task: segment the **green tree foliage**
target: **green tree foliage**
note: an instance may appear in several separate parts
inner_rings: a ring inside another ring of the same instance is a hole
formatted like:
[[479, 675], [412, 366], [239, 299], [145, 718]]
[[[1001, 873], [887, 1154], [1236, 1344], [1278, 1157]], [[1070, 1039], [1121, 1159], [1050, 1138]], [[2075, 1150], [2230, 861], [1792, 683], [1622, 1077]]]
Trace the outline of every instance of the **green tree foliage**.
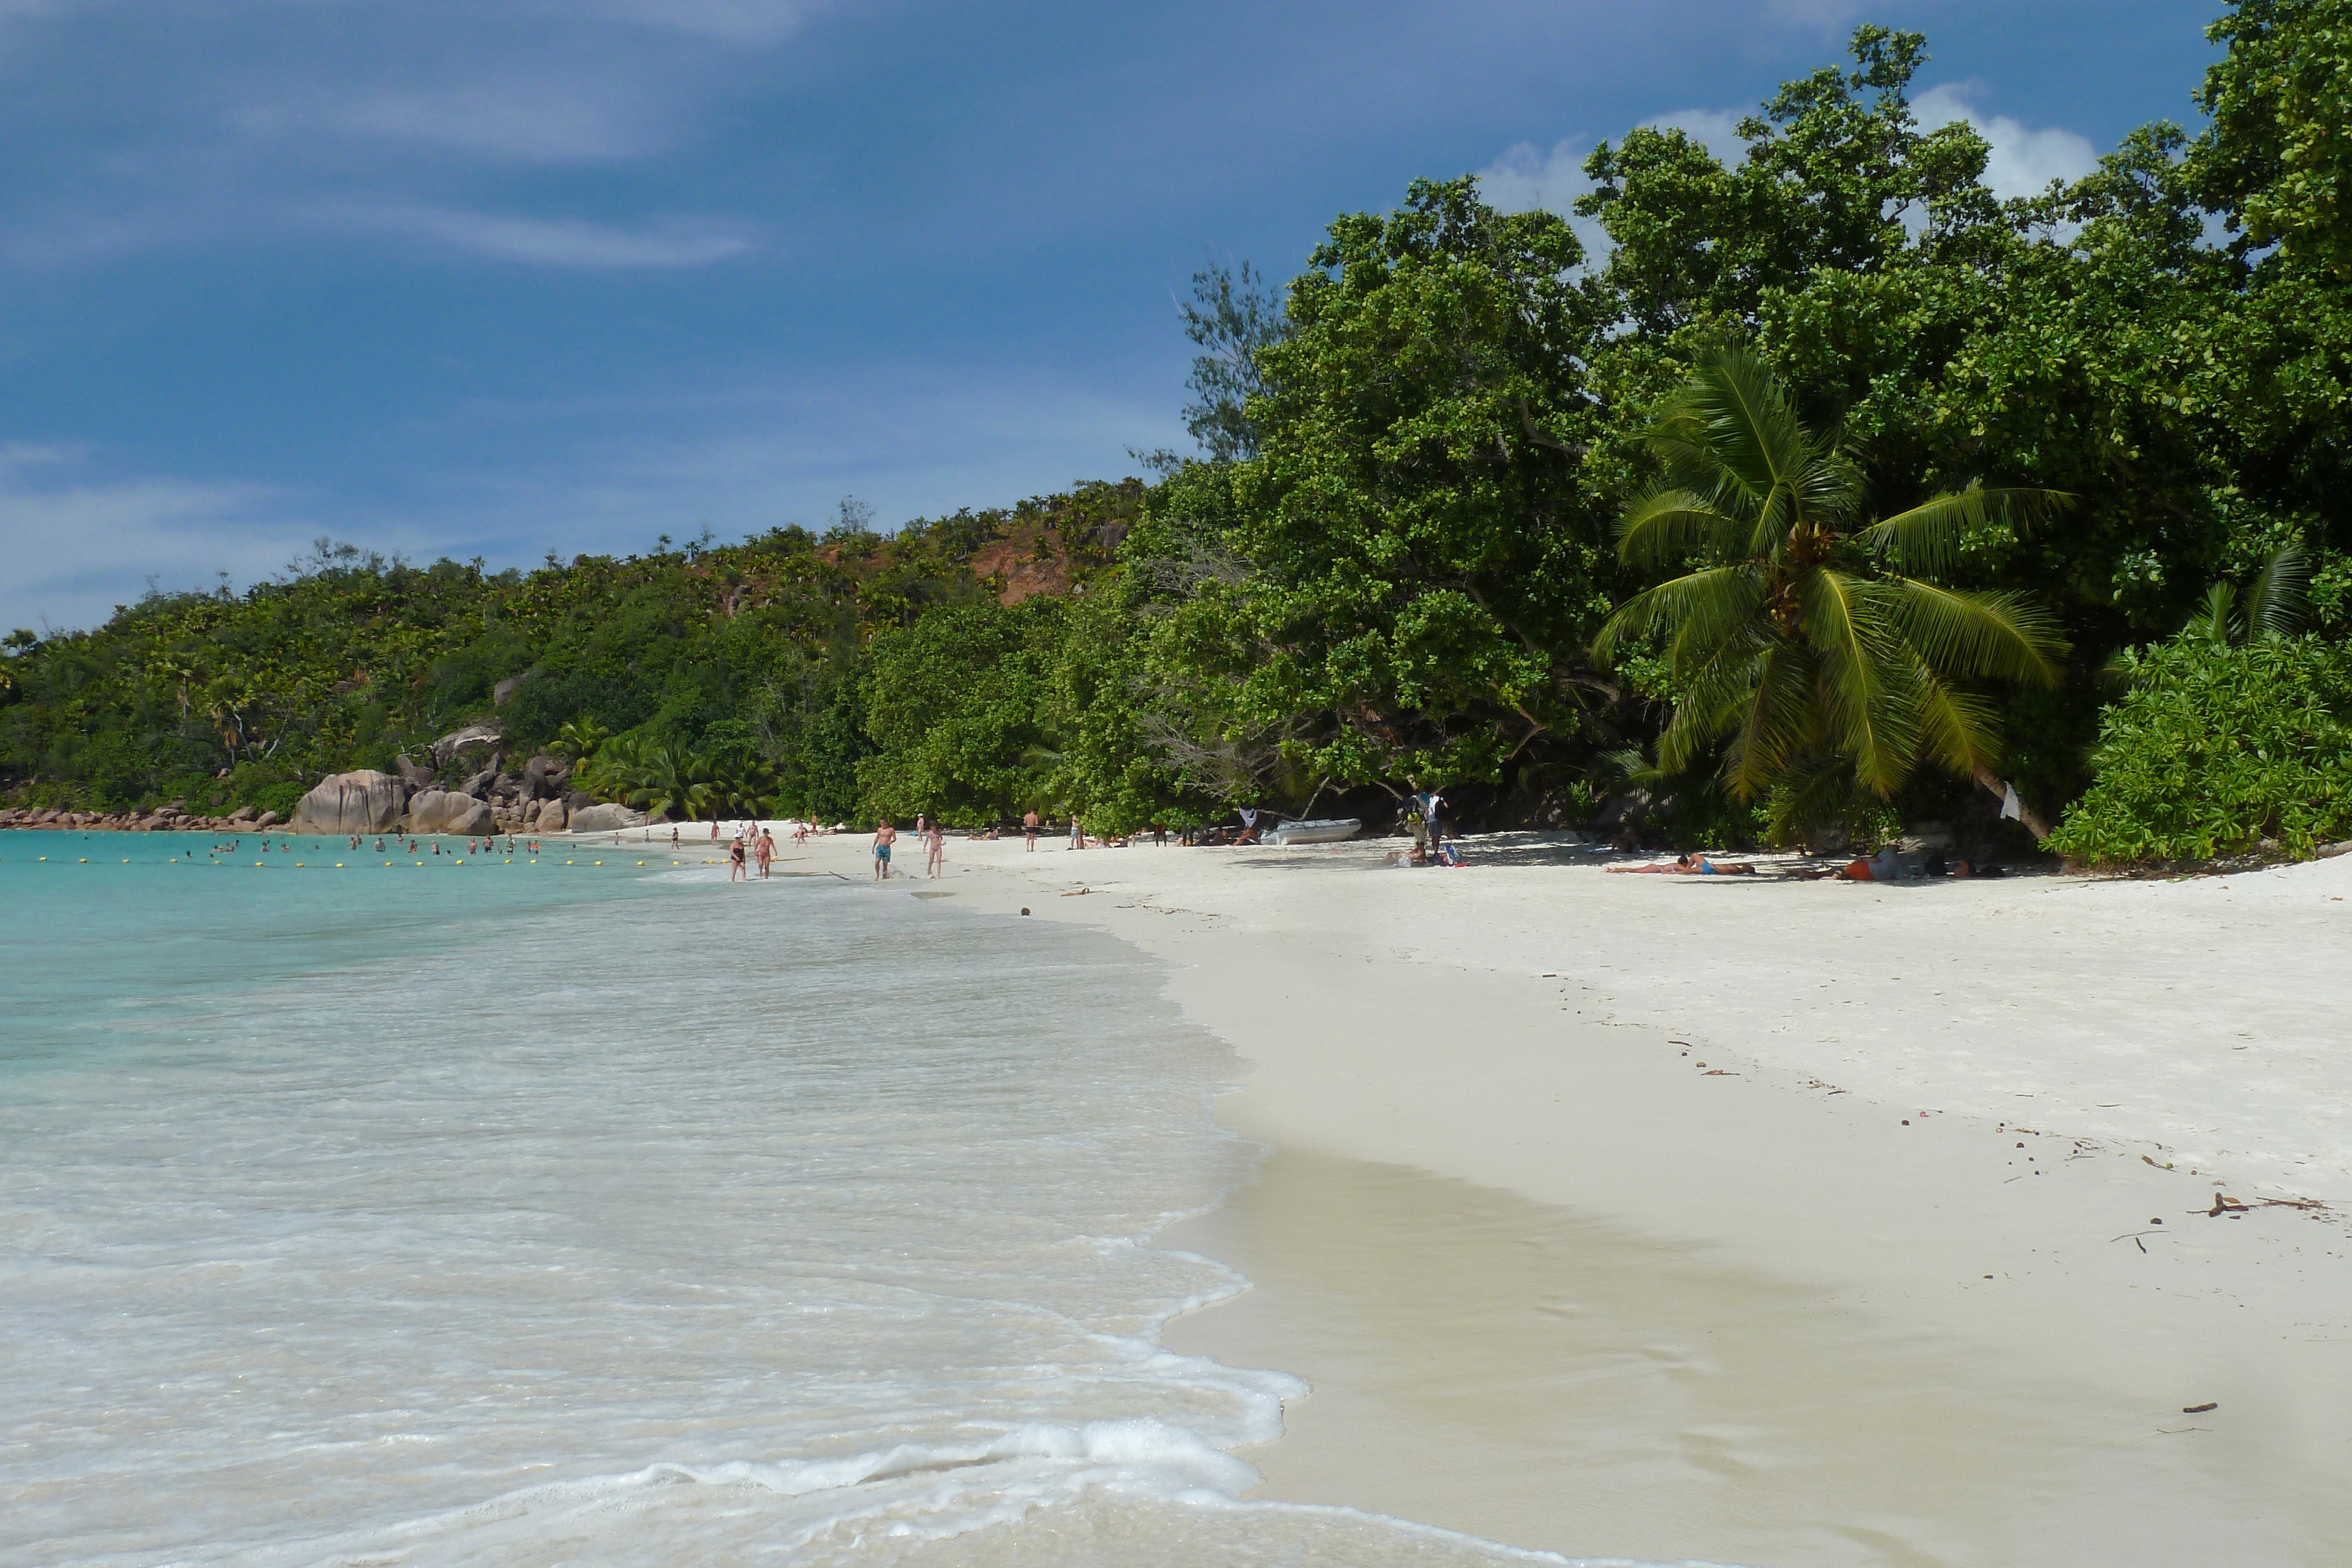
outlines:
[[[2352, 632], [2352, 263], [2344, 202], [2352, 0], [2239, 0], [2216, 25], [2204, 125], [2135, 131], [2085, 178], [2007, 202], [1986, 187], [1987, 142], [1964, 123], [1923, 130], [1907, 99], [1927, 48], [1917, 34], [1861, 27], [1845, 61], [1788, 82], [1739, 125], [1737, 150], [1642, 128], [1594, 152], [1582, 211], [1609, 235], [1608, 256], [1589, 259], [1560, 216], [1495, 210], [1469, 179], [1413, 183], [1392, 213], [1344, 214], [1278, 295], [1250, 267], [1202, 271], [1181, 324], [1198, 349], [1186, 414], [1206, 460], [1156, 457], [1157, 484], [1097, 485], [1003, 512], [961, 512], [881, 537], [853, 503], [829, 527], [496, 574], [446, 560], [422, 568], [333, 547], [251, 591], [151, 596], [96, 631], [0, 643], [0, 791], [79, 805], [283, 803], [324, 770], [390, 761], [461, 722], [495, 716], [516, 748], [558, 744], [614, 789], [658, 753], [728, 800], [772, 800], [830, 820], [926, 810], [972, 822], [1036, 804], [1111, 827], [1198, 820], [1241, 800], [1300, 808], [1329, 790], [1437, 782], [1463, 803], [1517, 790], [1588, 802], [1612, 783], [1605, 755], [1664, 741], [1675, 818], [1709, 835], [1885, 827], [1886, 795], [1919, 758], [1973, 774], [1994, 755], [1985, 683], [2000, 680], [2002, 770], [2033, 799], [2066, 800], [2120, 762], [2108, 665], [2188, 658], [2179, 630], [2221, 662], [2269, 660], [2284, 560], [2318, 649]], [[1681, 389], [1747, 354], [1780, 391], [1743, 457]], [[1919, 768], [1894, 804], [1943, 817], [1958, 785]], [[2016, 497], [2051, 491], [2074, 500], [2042, 527]], [[1612, 549], [1612, 523], [1664, 479], [1681, 499], [1650, 498]], [[1588, 651], [1619, 608], [1608, 672]]]
[[2270, 635], [2231, 645], [2200, 626], [2126, 659], [2127, 692], [2105, 715], [2094, 760], [2097, 781], [2069, 810], [2048, 844], [2060, 853], [2093, 863], [2208, 860], [2274, 840], [2287, 853], [2304, 857], [2323, 842], [2352, 835], [2352, 648], [2309, 634], [2294, 638]]
[[1248, 412], [1250, 399], [1265, 395], [1268, 389], [1259, 351], [1286, 339], [1291, 324], [1279, 296], [1244, 261], [1236, 270], [1216, 263], [1193, 275], [1193, 299], [1179, 308], [1187, 337], [1202, 351], [1195, 357], [1186, 385], [1194, 399], [1183, 411], [1188, 430], [1212, 463], [1231, 463], [1256, 455], [1259, 435]]
[[1862, 472], [1841, 443], [1808, 433], [1772, 374], [1744, 350], [1708, 353], [1647, 437], [1665, 478], [1630, 507], [1619, 525], [1620, 550], [1631, 565], [1656, 569], [1697, 557], [1704, 564], [1637, 594], [1611, 618], [1598, 643], [1604, 653], [1622, 639], [1663, 632], [1678, 697], [1658, 748], [1662, 768], [1677, 773], [1722, 742], [1724, 782], [1736, 798], [1753, 800], [1793, 771], [1834, 758], [1840, 773], [1883, 798], [1894, 794], [1922, 758], [1964, 777], [1983, 775], [1999, 755], [1990, 705], [1954, 677], [1989, 677], [2055, 685], [2065, 647], [2045, 613], [2019, 594], [1957, 591], [1932, 580], [1957, 557], [1968, 533], [2052, 504], [2046, 493], [1969, 489], [1869, 522]]
[[2254, 246], [2280, 246], [2289, 255], [2352, 278], [2352, 4], [2345, 0], [2241, 0], [2207, 35], [2228, 47], [2226, 57], [2210, 69], [2198, 99], [2213, 123], [2198, 149], [2197, 163], [2206, 194]]
[[[1395, 214], [1341, 217], [1288, 291], [1289, 337], [1257, 352], [1268, 390], [1249, 404], [1261, 452], [1231, 472], [1231, 507], [1213, 501], [1192, 544], [1241, 568], [1195, 583], [1222, 624], [1193, 627], [1204, 654], [1245, 662], [1208, 722], [1225, 734], [1293, 728], [1292, 747], [1306, 773], [1349, 783], [1417, 774], [1438, 779], [1492, 777], [1534, 737], [1577, 724], [1577, 706], [1562, 679], [1561, 651], [1580, 647], [1607, 607], [1599, 583], [1598, 517], [1577, 476], [1595, 420], [1576, 364], [1591, 326], [1584, 298], [1569, 277], [1582, 254], [1566, 223], [1549, 213], [1501, 214], [1478, 200], [1474, 181], [1415, 183]], [[1218, 695], [1196, 677], [1195, 697]]]

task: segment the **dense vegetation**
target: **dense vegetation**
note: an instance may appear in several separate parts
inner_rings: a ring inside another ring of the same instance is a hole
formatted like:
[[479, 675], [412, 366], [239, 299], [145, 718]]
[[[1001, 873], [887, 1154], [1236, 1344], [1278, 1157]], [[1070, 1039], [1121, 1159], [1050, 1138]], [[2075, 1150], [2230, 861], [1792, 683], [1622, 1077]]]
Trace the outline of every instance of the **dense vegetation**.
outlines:
[[[2229, 52], [2201, 85], [2202, 128], [2136, 131], [2084, 180], [2005, 203], [1984, 186], [1988, 144], [1964, 123], [1923, 131], [1906, 102], [1924, 40], [1874, 26], [1854, 35], [1851, 62], [1789, 83], [1744, 124], [1730, 160], [1676, 131], [1643, 127], [1593, 152], [1581, 211], [1610, 241], [1592, 256], [1559, 215], [1493, 210], [1470, 179], [1416, 183], [1391, 214], [1342, 215], [1284, 290], [1212, 268], [1188, 310], [1200, 457], [1159, 456], [1153, 477], [877, 534], [860, 522], [514, 572], [384, 562], [338, 548], [243, 594], [155, 594], [90, 632], [10, 638], [0, 671], [0, 775], [15, 796], [113, 807], [176, 797], [278, 806], [327, 769], [377, 765], [464, 721], [495, 716], [514, 745], [553, 745], [567, 722], [610, 732], [609, 791], [663, 789], [680, 811], [728, 791], [831, 818], [929, 810], [962, 822], [1041, 806], [1114, 828], [1350, 797], [1364, 810], [1417, 781], [1444, 785], [1473, 814], [1559, 821], [1630, 787], [1675, 838], [1809, 837], [1886, 813], [1992, 823], [1998, 789], [2013, 780], [2034, 823], [2081, 799], [2053, 846], [2102, 862], [2217, 854], [2270, 837], [2296, 851], [2344, 828], [2341, 642], [2352, 619], [2351, 0], [2242, 0], [2212, 29]], [[2214, 581], [2240, 580], [2286, 548], [2302, 565], [2299, 634], [2183, 632]]]

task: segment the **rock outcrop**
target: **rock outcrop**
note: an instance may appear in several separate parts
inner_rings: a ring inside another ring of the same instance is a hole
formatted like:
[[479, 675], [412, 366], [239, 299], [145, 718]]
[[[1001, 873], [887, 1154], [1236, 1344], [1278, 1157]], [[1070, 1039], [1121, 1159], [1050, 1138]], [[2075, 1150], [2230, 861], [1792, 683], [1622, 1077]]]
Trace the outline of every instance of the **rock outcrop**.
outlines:
[[408, 805], [408, 785], [400, 778], [369, 769], [328, 776], [300, 800], [288, 831], [295, 833], [371, 834], [388, 831], [398, 824]]
[[478, 745], [496, 747], [502, 739], [502, 731], [496, 726], [478, 725], [470, 726], [440, 737], [432, 744], [432, 754], [437, 767], [446, 767], [462, 750], [468, 747]]
[[557, 800], [545, 802], [540, 807], [530, 824], [533, 831], [550, 833], [565, 830], [569, 820], [569, 813], [563, 801]]
[[404, 752], [395, 758], [395, 766], [399, 775], [414, 790], [431, 787], [435, 775], [433, 769], [415, 763]]
[[405, 822], [406, 831], [418, 834], [470, 835], [492, 831], [493, 810], [488, 803], [462, 792], [429, 789], [419, 792], [409, 801]]
[[[642, 825], [646, 820], [643, 814], [624, 806], [609, 803], [593, 803], [569, 814], [566, 827], [572, 831], [604, 831]], [[542, 828], [542, 831], [553, 831]]]

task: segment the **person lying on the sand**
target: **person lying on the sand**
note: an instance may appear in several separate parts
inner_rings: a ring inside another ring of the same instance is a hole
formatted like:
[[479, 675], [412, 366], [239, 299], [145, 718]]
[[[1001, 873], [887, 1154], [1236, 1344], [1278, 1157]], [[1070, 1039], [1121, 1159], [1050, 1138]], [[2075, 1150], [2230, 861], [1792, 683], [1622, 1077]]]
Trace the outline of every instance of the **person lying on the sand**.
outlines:
[[1758, 869], [1750, 862], [1714, 862], [1703, 855], [1678, 854], [1674, 862], [1661, 862], [1640, 866], [1612, 866], [1604, 868], [1609, 873], [1699, 875], [1723, 875], [1755, 874]]
[[1833, 879], [1859, 883], [1881, 883], [1898, 880], [1901, 874], [1900, 860], [1894, 847], [1888, 846], [1869, 859], [1857, 859], [1839, 868], [1796, 873], [1802, 880]]

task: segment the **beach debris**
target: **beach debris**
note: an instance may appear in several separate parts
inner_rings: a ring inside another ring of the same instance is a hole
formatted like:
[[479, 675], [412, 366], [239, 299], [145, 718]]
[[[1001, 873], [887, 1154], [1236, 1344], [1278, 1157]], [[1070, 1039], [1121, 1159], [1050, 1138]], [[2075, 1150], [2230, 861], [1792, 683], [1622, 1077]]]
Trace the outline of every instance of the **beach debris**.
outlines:
[[1736, 1076], [1739, 1073], [1719, 1069], [1709, 1070], [1702, 1074], [1707, 1076]]
[[2247, 1211], [2247, 1206], [2217, 1191], [2214, 1196], [2212, 1207], [2205, 1212], [2207, 1217], [2219, 1217], [2225, 1214], [2237, 1215]]
[[1092, 891], [1089, 887], [1082, 887], [1077, 889], [1066, 892], [1061, 895], [1065, 897], [1088, 895]]
[[2209, 1402], [2201, 1404], [2182, 1407], [2182, 1414], [2198, 1414], [2209, 1412], [2218, 1408], [2218, 1402]]
[[1020, 909], [1020, 915], [1024, 916], [1027, 916], [1031, 915], [1031, 911], [1028, 907], [1024, 906]]

